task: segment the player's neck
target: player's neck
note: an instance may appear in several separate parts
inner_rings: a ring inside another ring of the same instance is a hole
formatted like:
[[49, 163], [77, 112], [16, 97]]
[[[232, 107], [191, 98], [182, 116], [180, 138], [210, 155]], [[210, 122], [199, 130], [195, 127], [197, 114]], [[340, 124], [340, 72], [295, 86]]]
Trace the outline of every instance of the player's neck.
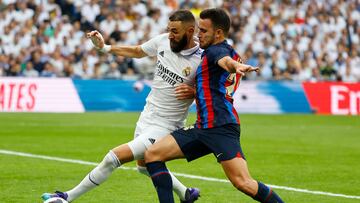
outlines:
[[214, 43], [212, 44], [217, 44], [222, 43], [225, 39], [225, 37], [218, 37], [220, 38], [215, 38]]
[[185, 50], [190, 49], [196, 46], [196, 44], [194, 40], [195, 39], [191, 39], [188, 44], [184, 47]]

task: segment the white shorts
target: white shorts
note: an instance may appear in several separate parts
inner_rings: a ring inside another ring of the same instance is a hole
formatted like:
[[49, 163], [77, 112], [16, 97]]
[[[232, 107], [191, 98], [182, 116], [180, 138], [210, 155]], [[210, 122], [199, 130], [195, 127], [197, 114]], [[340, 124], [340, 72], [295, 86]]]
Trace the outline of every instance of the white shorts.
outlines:
[[183, 122], [172, 122], [160, 117], [155, 115], [151, 110], [145, 109], [141, 114], [139, 119], [136, 125], [136, 128], [134, 134], [134, 139], [130, 142], [128, 144], [133, 154], [135, 160], [141, 160], [144, 158], [144, 154], [148, 147], [167, 135], [176, 130], [183, 127]]

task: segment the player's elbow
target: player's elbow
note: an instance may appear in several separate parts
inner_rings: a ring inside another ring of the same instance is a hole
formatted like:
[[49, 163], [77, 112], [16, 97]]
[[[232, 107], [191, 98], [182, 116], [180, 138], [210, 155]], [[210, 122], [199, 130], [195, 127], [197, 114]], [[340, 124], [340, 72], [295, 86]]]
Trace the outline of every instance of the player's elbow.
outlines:
[[233, 60], [229, 57], [226, 57], [223, 61], [223, 62], [220, 66], [226, 70], [227, 71], [231, 73], [237, 72], [236, 71], [236, 65]]
[[238, 64], [236, 61], [232, 60], [230, 62], [229, 60], [228, 68], [229, 66], [228, 72], [233, 73], [237, 72], [236, 71], [236, 68]]
[[147, 56], [147, 54], [142, 50], [141, 46], [136, 46], [134, 50], [134, 58], [141, 58]]

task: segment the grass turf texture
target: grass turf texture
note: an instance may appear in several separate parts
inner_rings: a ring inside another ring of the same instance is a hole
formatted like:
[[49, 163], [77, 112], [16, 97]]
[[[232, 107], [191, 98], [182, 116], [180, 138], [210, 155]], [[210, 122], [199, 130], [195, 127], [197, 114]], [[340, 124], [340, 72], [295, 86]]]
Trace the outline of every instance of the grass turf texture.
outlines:
[[[269, 184], [351, 195], [360, 196], [360, 161], [360, 117], [338, 116], [291, 115], [241, 115], [242, 130], [241, 143], [249, 164], [250, 171], [253, 177]], [[0, 149], [95, 162], [100, 162], [108, 150], [122, 143], [132, 140], [134, 127], [139, 113], [100, 113], [64, 114], [0, 113]], [[40, 195], [44, 192], [51, 192], [56, 189], [65, 191], [76, 185], [94, 166], [84, 165], [0, 154], [0, 202], [41, 202]], [[75, 202], [130, 202], [157, 202], [156, 194], [150, 180], [132, 170], [117, 170], [103, 185], [81, 197]], [[255, 201], [234, 189], [230, 183], [214, 182], [178, 177], [182, 182], [189, 186], [195, 186], [201, 189], [202, 196], [198, 202], [213, 203], [237, 202], [250, 203]], [[187, 174], [226, 179], [219, 164], [217, 164], [212, 154], [190, 163], [180, 159], [167, 164], [172, 171]], [[284, 190], [275, 189], [286, 202], [297, 203], [307, 202], [326, 203], [344, 203], [359, 202], [359, 199], [350, 199], [312, 194], [308, 194]], [[194, 122], [194, 114], [189, 118], [189, 123]], [[133, 162], [124, 165], [130, 167], [136, 166]]]

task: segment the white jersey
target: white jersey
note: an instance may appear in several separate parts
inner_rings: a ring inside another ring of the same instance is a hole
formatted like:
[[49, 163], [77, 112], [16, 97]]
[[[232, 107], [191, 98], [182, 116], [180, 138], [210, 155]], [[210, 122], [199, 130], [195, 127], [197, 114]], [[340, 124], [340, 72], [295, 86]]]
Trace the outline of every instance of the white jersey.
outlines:
[[193, 99], [183, 100], [178, 100], [175, 96], [175, 87], [183, 83], [192, 86], [194, 86], [196, 70], [201, 60], [202, 49], [199, 48], [198, 42], [195, 47], [176, 53], [172, 52], [170, 46], [170, 42], [168, 38], [168, 33], [162, 34], [148, 41], [141, 45], [142, 50], [149, 56], [157, 56], [157, 61], [151, 90], [146, 100], [146, 104], [142, 113], [146, 113], [150, 108], [156, 117], [164, 118], [164, 121], [180, 123], [178, 122], [184, 123], [187, 116], [189, 107], [193, 101]]

